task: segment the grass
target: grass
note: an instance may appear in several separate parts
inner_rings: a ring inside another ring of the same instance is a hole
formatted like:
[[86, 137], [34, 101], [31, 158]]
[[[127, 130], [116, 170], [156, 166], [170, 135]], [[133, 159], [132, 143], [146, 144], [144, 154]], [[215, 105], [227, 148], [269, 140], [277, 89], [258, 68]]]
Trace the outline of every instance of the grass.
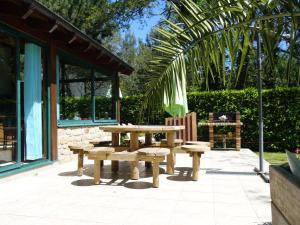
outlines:
[[[278, 152], [264, 152], [264, 159], [269, 162], [269, 163], [274, 165], [278, 165], [282, 164], [287, 163], [287, 158], [286, 153]], [[260, 153], [256, 152], [257, 155]]]

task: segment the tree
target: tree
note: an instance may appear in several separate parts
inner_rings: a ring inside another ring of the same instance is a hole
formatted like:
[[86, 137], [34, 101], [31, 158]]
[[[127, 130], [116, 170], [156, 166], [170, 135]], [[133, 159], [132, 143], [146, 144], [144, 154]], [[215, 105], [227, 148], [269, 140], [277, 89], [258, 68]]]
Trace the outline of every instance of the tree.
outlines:
[[150, 12], [157, 0], [129, 0], [131, 1], [123, 0], [114, 1], [108, 0], [38, 0], [43, 4], [50, 9], [57, 13], [83, 31], [94, 38], [100, 40], [105, 37], [110, 36], [117, 30], [125, 28], [128, 28], [131, 20], [134, 19], [139, 18], [145, 14]]
[[[259, 29], [262, 35], [264, 79], [266, 84], [270, 80], [279, 78], [278, 74], [272, 76], [277, 70], [277, 63], [282, 59], [282, 55], [286, 56], [285, 78], [286, 84], [290, 85], [299, 80], [300, 71], [299, 62], [299, 44], [300, 34], [299, 29], [300, 19], [300, 4], [299, 0], [246, 1], [242, 0], [202, 0], [197, 2], [190, 0], [172, 0], [172, 7], [179, 21], [177, 23], [167, 20], [168, 26], [157, 29], [161, 37], [155, 40], [157, 44], [153, 46], [154, 54], [152, 79], [147, 90], [144, 107], [162, 107], [164, 96], [168, 97], [172, 96], [174, 80], [187, 79], [188, 75], [206, 85], [206, 89], [210, 88], [209, 84], [218, 80], [218, 84], [223, 88], [235, 88], [240, 82], [242, 88], [244, 83], [252, 82], [254, 74], [255, 64], [256, 35]], [[285, 42], [285, 49], [279, 45]], [[240, 79], [242, 71], [244, 78]]]
[[152, 53], [151, 49], [147, 43], [144, 43], [140, 40], [137, 41], [134, 34], [132, 32], [128, 32], [124, 34], [124, 38], [119, 32], [115, 32], [113, 36], [105, 38], [103, 41], [103, 46], [117, 55], [123, 60], [128, 63], [135, 68], [134, 72], [129, 76], [121, 76], [120, 83], [121, 89], [124, 96], [141, 94], [145, 93], [146, 85], [150, 78], [150, 70], [149, 63], [152, 59]]

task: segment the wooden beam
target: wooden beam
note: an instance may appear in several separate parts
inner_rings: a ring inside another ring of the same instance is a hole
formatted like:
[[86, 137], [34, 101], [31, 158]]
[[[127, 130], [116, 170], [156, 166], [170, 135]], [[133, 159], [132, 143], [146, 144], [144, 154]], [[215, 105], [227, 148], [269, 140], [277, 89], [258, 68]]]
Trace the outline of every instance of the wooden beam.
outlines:
[[56, 70], [56, 46], [55, 44], [52, 40], [50, 43], [50, 66], [49, 70], [50, 84], [50, 126], [51, 146], [51, 160], [57, 160], [58, 156], [57, 143], [57, 110], [56, 106], [57, 104], [56, 99], [57, 91]]
[[34, 13], [34, 9], [33, 8], [29, 8], [26, 12], [22, 17], [23, 20], [25, 20], [29, 17]]
[[113, 61], [115, 60], [112, 58], [111, 57], [108, 61], [103, 63], [104, 64], [109, 64]]
[[101, 53], [96, 57], [96, 61], [97, 60], [101, 58], [103, 54], [103, 51], [99, 52]]
[[68, 41], [68, 44], [72, 44], [73, 42], [77, 40], [77, 37], [75, 33], [72, 38]]
[[85, 53], [89, 51], [93, 46], [92, 43], [89, 43], [89, 45], [86, 49], [85, 48], [83, 52], [85, 52]]
[[58, 24], [56, 22], [51, 28], [49, 31], [50, 35], [51, 34], [58, 28]]

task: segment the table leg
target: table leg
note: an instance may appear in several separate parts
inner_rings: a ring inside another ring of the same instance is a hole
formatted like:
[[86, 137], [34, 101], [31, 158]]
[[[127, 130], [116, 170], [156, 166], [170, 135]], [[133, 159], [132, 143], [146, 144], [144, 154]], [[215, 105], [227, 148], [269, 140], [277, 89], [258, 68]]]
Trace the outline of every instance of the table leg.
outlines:
[[198, 176], [200, 165], [200, 160], [201, 154], [197, 152], [193, 152], [193, 168], [192, 177], [193, 181], [197, 181], [198, 180]]
[[94, 182], [95, 184], [99, 184], [100, 182], [100, 160], [96, 159], [95, 161], [94, 159]]
[[159, 163], [158, 161], [154, 161], [153, 164], [153, 187], [158, 188], [159, 186]]
[[83, 174], [83, 169], [84, 155], [83, 150], [79, 150], [78, 155], [78, 176], [82, 176]]
[[[152, 133], [146, 133], [145, 136], [145, 146], [151, 146], [152, 144], [152, 137], [153, 137]], [[145, 165], [146, 168], [151, 168], [152, 164], [151, 162], [147, 162], [146, 160]]]
[[[130, 151], [134, 151], [138, 150], [139, 146], [138, 135], [139, 134], [134, 132], [130, 134]], [[131, 179], [136, 180], [140, 179], [139, 178], [139, 168], [138, 170], [139, 161], [134, 161], [132, 162], [131, 163]]]
[[170, 153], [167, 157], [167, 173], [170, 175], [174, 174], [174, 160], [175, 156], [173, 152], [175, 136], [175, 132], [168, 132], [167, 135], [167, 143], [169, 150], [170, 148]]
[[[118, 146], [120, 145], [119, 140], [119, 133], [112, 133], [112, 146]], [[111, 164], [111, 168], [112, 172], [117, 172], [119, 168], [119, 162], [117, 161], [112, 161]]]

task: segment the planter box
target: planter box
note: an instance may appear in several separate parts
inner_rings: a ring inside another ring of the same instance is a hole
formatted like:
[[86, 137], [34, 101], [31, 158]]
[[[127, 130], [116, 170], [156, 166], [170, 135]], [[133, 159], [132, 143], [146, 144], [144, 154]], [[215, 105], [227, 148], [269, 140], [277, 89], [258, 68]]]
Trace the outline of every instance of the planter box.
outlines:
[[272, 225], [300, 225], [300, 180], [293, 176], [289, 169], [281, 166], [270, 166], [270, 184], [272, 204]]

